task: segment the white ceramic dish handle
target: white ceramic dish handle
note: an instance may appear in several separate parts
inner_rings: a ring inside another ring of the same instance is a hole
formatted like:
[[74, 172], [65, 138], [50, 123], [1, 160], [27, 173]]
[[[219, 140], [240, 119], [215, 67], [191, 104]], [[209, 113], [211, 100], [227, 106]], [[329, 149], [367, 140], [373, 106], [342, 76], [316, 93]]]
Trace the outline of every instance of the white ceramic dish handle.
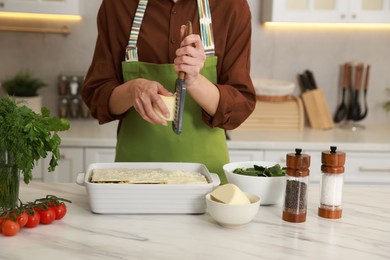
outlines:
[[85, 176], [85, 173], [78, 173], [77, 177], [76, 182], [78, 185], [84, 186], [85, 182], [84, 180]]
[[214, 187], [215, 187], [219, 186], [221, 182], [220, 183], [220, 179], [218, 175], [219, 174], [214, 173], [210, 173], [211, 179], [212, 177]]

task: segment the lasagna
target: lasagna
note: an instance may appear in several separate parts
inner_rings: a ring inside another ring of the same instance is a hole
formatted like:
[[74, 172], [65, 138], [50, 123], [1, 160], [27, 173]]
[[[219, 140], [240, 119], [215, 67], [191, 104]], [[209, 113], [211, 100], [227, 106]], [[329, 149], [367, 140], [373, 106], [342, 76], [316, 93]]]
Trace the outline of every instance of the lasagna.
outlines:
[[111, 168], [107, 169], [94, 169], [91, 176], [91, 183], [116, 183], [139, 184], [207, 184], [208, 182], [205, 176], [199, 172], [191, 171], [182, 171], [178, 170], [172, 171], [165, 171], [161, 169], [138, 169], [116, 168]]

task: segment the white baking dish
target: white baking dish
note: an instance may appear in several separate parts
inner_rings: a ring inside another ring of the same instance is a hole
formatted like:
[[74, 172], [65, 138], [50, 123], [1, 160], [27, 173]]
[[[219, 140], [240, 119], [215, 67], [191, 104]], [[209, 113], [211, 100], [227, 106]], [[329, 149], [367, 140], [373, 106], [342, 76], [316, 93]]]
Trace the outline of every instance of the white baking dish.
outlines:
[[[108, 214], [201, 214], [205, 213], [206, 209], [205, 195], [212, 191], [216, 187], [221, 183], [217, 174], [210, 173], [205, 165], [196, 163], [146, 163], [136, 162], [134, 163], [98, 163], [90, 164], [86, 173], [80, 173], [77, 178], [77, 184], [85, 186], [88, 194], [91, 211], [95, 213]], [[197, 171], [204, 175], [208, 181], [208, 184], [128, 184], [106, 183], [94, 183], [90, 182], [93, 169], [108, 169], [110, 168], [147, 169], [154, 169], [159, 168], [165, 171], [173, 171], [177, 170], [186, 171]]]

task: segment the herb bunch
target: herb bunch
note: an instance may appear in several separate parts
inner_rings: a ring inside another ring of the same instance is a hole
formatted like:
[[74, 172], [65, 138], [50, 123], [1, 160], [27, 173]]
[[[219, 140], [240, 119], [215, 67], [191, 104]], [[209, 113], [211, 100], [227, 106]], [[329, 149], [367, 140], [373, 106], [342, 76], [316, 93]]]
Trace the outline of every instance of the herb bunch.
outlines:
[[51, 173], [57, 165], [60, 158], [60, 154], [59, 147], [61, 140], [57, 133], [59, 131], [64, 131], [69, 129], [69, 122], [68, 120], [50, 116], [50, 110], [44, 106], [41, 110], [41, 114], [36, 113], [26, 106], [17, 106], [16, 102], [5, 95], [0, 101], [0, 151], [7, 151], [8, 154], [12, 155], [13, 161], [18, 169], [20, 169], [24, 176], [24, 181], [27, 185], [32, 178], [32, 171], [39, 159], [46, 158], [49, 152], [51, 153], [51, 158], [48, 169]]

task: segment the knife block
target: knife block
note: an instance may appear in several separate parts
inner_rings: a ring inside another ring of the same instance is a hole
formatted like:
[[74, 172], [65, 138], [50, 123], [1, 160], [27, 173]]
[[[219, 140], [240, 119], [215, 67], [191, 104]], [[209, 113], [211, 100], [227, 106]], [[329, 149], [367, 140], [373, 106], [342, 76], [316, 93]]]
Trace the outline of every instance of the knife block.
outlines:
[[328, 105], [323, 92], [321, 89], [314, 89], [316, 90], [311, 90], [303, 93], [302, 96], [303, 101], [306, 113], [311, 127], [315, 129], [330, 129], [334, 127], [334, 123], [329, 111]]

